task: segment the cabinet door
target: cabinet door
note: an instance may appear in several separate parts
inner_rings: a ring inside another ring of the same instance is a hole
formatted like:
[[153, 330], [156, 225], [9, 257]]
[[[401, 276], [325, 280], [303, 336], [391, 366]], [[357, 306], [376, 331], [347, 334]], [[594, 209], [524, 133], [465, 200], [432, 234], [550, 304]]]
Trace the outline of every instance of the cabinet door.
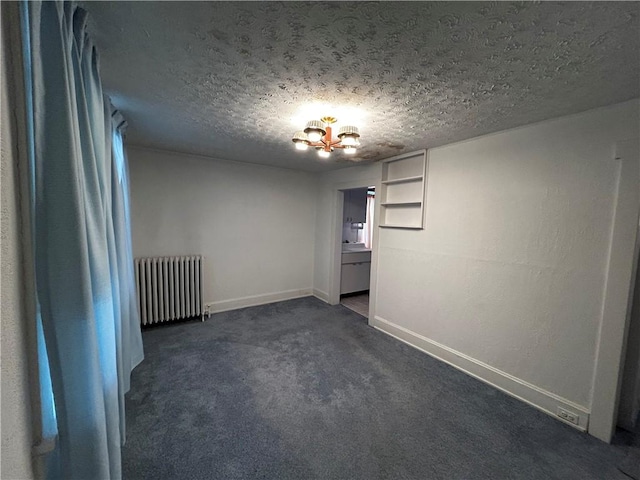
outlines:
[[349, 223], [353, 222], [352, 217], [352, 210], [353, 212], [351, 190], [345, 190], [344, 193], [344, 197], [343, 220], [344, 223]]
[[365, 262], [363, 263], [343, 264], [341, 271], [341, 285], [340, 290], [341, 294], [351, 293], [360, 291], [369, 290], [370, 270], [371, 262]]
[[356, 223], [366, 223], [366, 216], [367, 194], [368, 188], [362, 188], [364, 189], [351, 190], [351, 200], [350, 202], [352, 210], [351, 211], [351, 222]]
[[367, 194], [368, 188], [358, 189], [346, 190], [344, 193], [344, 203], [343, 218], [345, 223], [366, 223], [366, 216]]

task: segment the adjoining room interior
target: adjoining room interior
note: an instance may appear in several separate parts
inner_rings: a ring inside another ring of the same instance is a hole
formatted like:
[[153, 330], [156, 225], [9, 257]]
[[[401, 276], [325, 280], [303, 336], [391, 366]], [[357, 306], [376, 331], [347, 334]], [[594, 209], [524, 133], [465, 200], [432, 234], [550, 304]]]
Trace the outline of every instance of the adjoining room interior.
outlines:
[[340, 301], [342, 305], [368, 318], [369, 304], [369, 294], [371, 271], [371, 250], [374, 232], [375, 186], [370, 186], [344, 190], [342, 219], [343, 217], [343, 225], [341, 238], [342, 244], [342, 249], [340, 253], [341, 266], [340, 281]]
[[2, 1], [1, 7], [2, 271], [2, 478], [461, 479], [471, 478], [640, 479], [640, 2], [34, 2]]

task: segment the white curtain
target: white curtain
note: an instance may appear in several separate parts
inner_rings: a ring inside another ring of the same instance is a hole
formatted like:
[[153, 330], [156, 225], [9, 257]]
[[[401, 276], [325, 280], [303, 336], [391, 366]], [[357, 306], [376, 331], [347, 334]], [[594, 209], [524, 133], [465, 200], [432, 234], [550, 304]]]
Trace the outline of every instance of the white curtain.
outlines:
[[373, 231], [374, 215], [374, 211], [375, 197], [372, 195], [367, 195], [366, 216], [366, 222], [364, 225], [364, 243], [366, 248], [372, 248]]
[[[56, 449], [46, 475], [50, 478], [81, 479], [116, 479], [121, 477], [120, 449], [124, 439], [124, 394], [128, 390], [131, 370], [143, 359], [142, 343], [135, 299], [128, 207], [127, 171], [122, 142], [124, 122], [103, 96], [96, 50], [86, 31], [87, 14], [71, 2], [26, 2], [22, 7], [28, 116], [31, 136], [32, 196], [36, 288], [44, 343], [41, 358], [41, 372], [49, 368], [52, 392], [47, 392], [47, 382], [41, 382], [42, 398], [53, 397], [53, 412], [43, 412], [43, 423], [54, 422], [57, 429]], [[44, 428], [44, 433], [56, 430]]]

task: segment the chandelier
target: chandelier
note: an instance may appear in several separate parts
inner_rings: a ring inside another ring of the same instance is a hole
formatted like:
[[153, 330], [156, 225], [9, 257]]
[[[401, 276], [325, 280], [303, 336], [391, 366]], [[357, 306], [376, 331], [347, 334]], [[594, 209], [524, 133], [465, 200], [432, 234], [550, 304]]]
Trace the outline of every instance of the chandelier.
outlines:
[[329, 116], [325, 116], [318, 120], [312, 120], [307, 123], [304, 130], [295, 133], [292, 140], [297, 150], [306, 150], [311, 147], [316, 149], [320, 157], [324, 158], [328, 158], [334, 149], [343, 149], [346, 154], [355, 154], [359, 145], [359, 132], [357, 127], [353, 126], [344, 126], [340, 128], [336, 140], [332, 136], [332, 125], [338, 120], [334, 117]]

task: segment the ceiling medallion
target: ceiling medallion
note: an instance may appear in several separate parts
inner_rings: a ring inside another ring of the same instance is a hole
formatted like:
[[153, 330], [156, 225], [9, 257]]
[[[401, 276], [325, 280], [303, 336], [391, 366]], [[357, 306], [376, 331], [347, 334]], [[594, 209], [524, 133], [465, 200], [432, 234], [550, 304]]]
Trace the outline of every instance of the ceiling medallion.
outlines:
[[337, 139], [333, 139], [331, 125], [337, 121], [336, 117], [329, 116], [325, 116], [318, 120], [312, 120], [307, 123], [305, 129], [295, 133], [292, 140], [298, 150], [307, 150], [309, 146], [315, 148], [318, 152], [319, 156], [323, 158], [328, 158], [334, 149], [343, 149], [346, 154], [355, 154], [360, 143], [359, 140], [360, 135], [357, 127], [353, 126], [344, 126], [339, 129]]

